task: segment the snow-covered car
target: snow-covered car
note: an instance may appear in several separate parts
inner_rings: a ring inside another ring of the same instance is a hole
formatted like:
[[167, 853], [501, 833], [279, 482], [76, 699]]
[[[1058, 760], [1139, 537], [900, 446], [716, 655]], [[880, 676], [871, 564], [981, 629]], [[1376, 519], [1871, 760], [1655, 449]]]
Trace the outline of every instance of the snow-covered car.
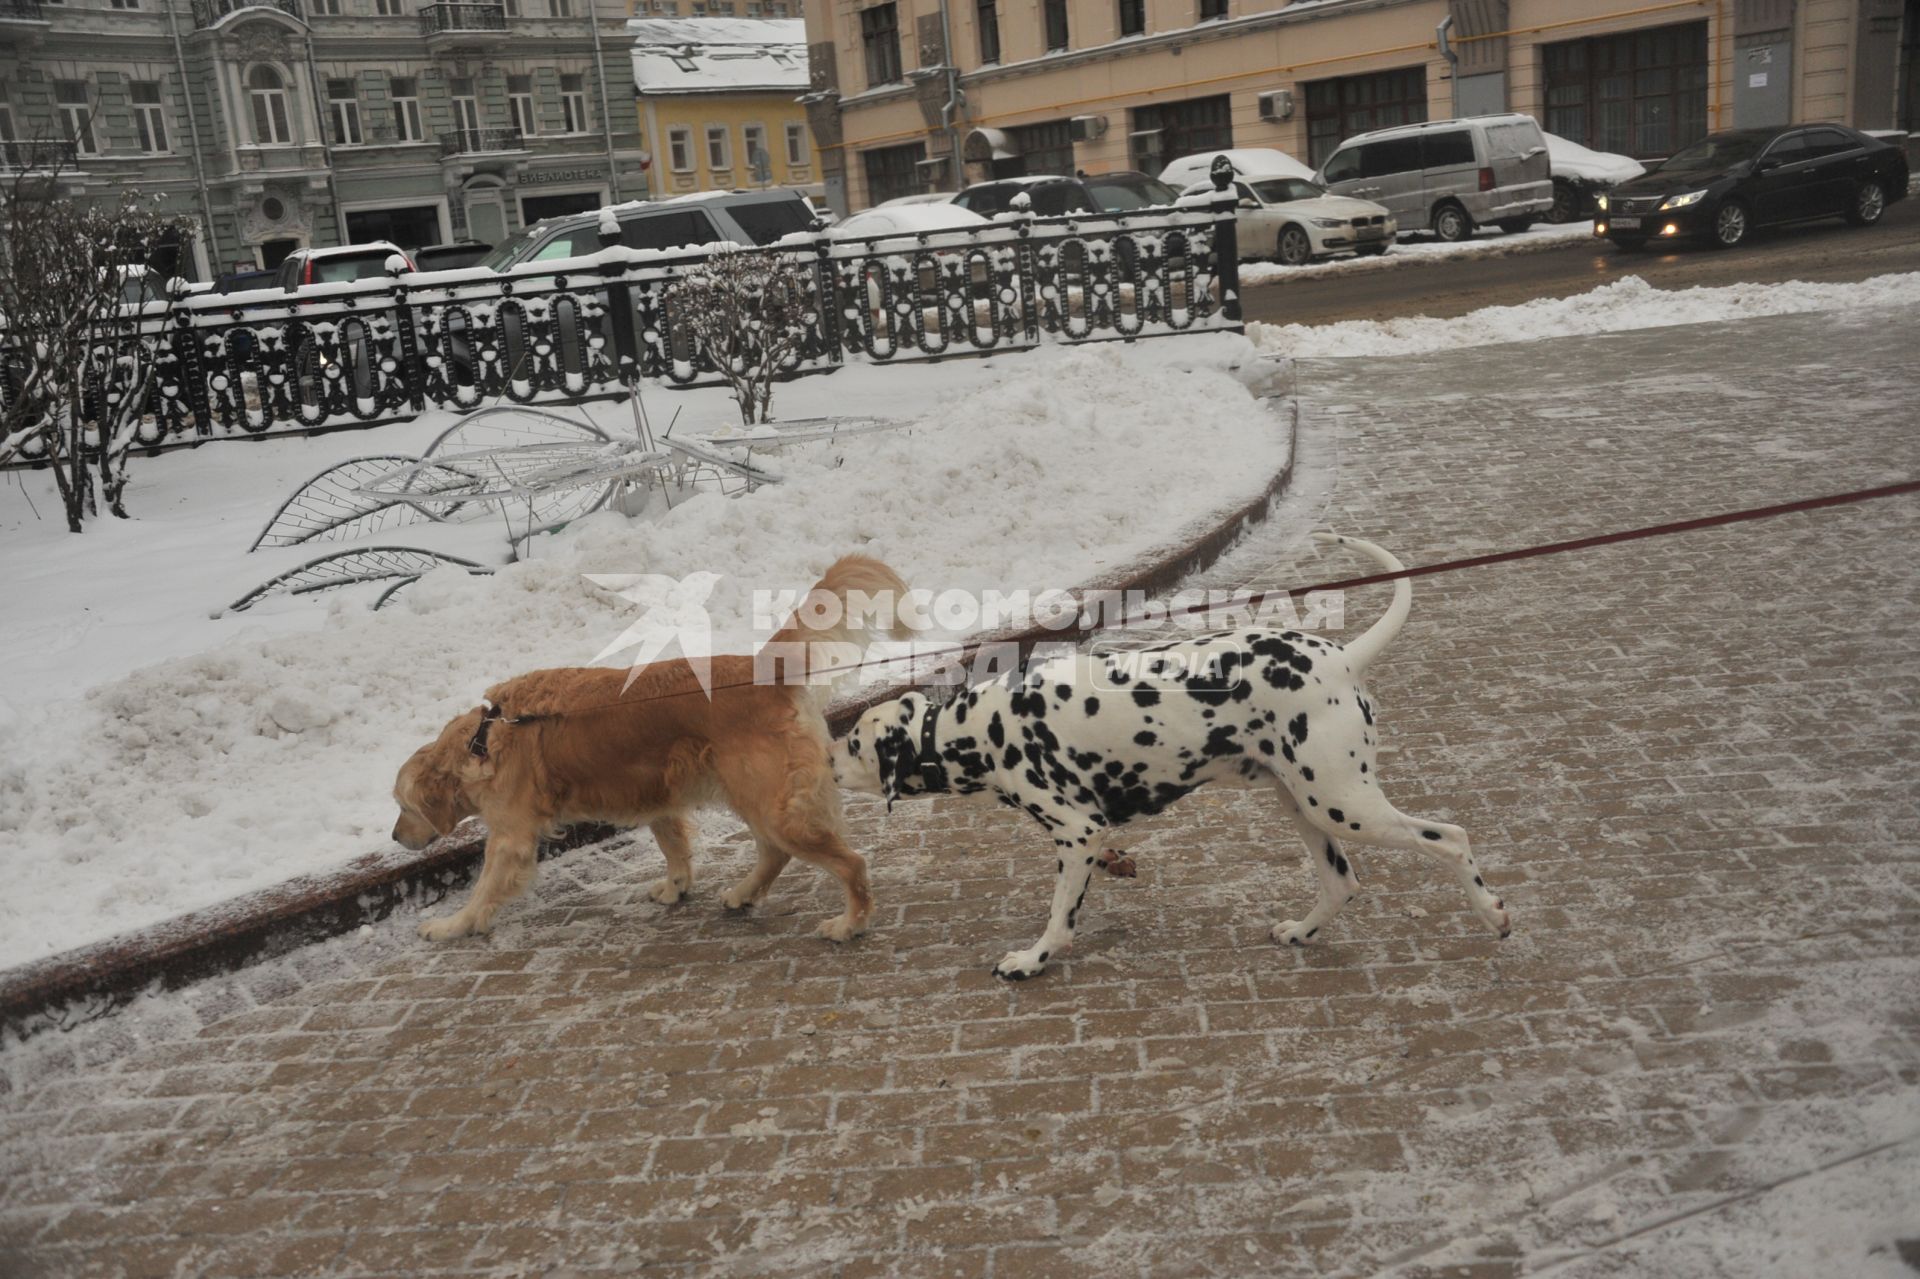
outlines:
[[1166, 165], [1159, 174], [1160, 180], [1183, 190], [1196, 184], [1210, 181], [1211, 167], [1215, 158], [1225, 156], [1237, 176], [1256, 175], [1263, 178], [1286, 177], [1314, 179], [1313, 169], [1280, 150], [1269, 148], [1230, 148], [1201, 152], [1176, 159]]
[[[858, 242], [863, 251], [879, 255], [891, 252], [916, 253], [923, 247], [921, 236], [983, 228], [993, 225], [988, 218], [952, 203], [919, 201], [910, 203], [889, 202], [848, 216], [829, 230], [829, 237], [837, 242]], [[869, 275], [866, 284], [869, 312], [876, 334], [892, 337], [892, 322], [883, 306], [880, 281]], [[926, 295], [938, 294], [933, 263], [922, 263], [916, 287]], [[965, 255], [965, 245], [947, 246], [933, 244], [931, 256], [935, 261]], [[986, 284], [986, 263], [976, 260], [968, 272], [975, 285]], [[939, 328], [939, 308], [924, 308], [922, 322], [930, 328]], [[977, 318], [990, 325], [990, 307], [976, 305]]]
[[1071, 177], [1052, 175], [1029, 175], [975, 183], [952, 198], [954, 203], [989, 217], [1008, 211], [1016, 197], [1026, 194], [1032, 214], [1045, 217], [1084, 213], [1121, 212], [1174, 204], [1177, 188], [1139, 172], [1120, 171]]
[[1592, 150], [1577, 143], [1543, 131], [1549, 157], [1553, 187], [1553, 205], [1545, 219], [1552, 223], [1566, 223], [1593, 214], [1596, 196], [1646, 173], [1644, 165], [1626, 156]]
[[[1297, 177], [1253, 177], [1235, 178], [1234, 187], [1239, 202], [1236, 220], [1239, 257], [1242, 261], [1271, 259], [1293, 267], [1320, 258], [1349, 253], [1367, 256], [1382, 254], [1395, 242], [1398, 228], [1394, 216], [1383, 206], [1366, 200], [1332, 195], [1313, 181]], [[1184, 196], [1204, 195], [1214, 189], [1210, 180], [1188, 186]]]
[[895, 197], [873, 207], [884, 208], [925, 204], [938, 204], [951, 203], [956, 193], [949, 191], [938, 191]]

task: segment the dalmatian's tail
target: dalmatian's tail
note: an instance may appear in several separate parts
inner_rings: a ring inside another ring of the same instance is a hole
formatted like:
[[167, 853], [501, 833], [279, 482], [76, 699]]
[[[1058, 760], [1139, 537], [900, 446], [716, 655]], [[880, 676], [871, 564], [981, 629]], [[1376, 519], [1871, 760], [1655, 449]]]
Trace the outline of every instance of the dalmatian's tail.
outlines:
[[[1355, 678], [1360, 678], [1397, 635], [1410, 613], [1412, 591], [1409, 579], [1401, 578], [1394, 582], [1394, 597], [1387, 611], [1365, 633], [1343, 645], [1345, 654], [1352, 663]], [[1332, 533], [1315, 532], [1311, 535], [1317, 543], [1342, 545], [1364, 553], [1390, 572], [1404, 571], [1405, 565], [1389, 551], [1369, 541]]]

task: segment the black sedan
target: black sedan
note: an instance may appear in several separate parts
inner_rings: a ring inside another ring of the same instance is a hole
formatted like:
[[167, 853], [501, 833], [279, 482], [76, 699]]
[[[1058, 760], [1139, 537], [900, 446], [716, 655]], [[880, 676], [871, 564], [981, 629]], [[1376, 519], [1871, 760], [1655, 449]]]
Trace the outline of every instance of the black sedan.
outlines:
[[1888, 203], [1906, 197], [1909, 169], [1902, 149], [1840, 125], [1813, 125], [1729, 131], [1715, 134], [1676, 153], [1642, 176], [1622, 184], [1597, 201], [1595, 232], [1623, 248], [1637, 248], [1654, 239], [1703, 238], [1726, 249], [1742, 243], [1755, 227], [1837, 216], [1864, 227], [1878, 222]]

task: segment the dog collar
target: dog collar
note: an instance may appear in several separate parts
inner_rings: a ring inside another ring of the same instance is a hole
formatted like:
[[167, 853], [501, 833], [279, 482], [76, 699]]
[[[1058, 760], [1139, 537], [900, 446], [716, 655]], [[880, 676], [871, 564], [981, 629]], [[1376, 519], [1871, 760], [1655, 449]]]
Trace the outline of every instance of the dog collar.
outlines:
[[491, 729], [496, 721], [511, 725], [524, 724], [554, 717], [554, 713], [506, 717], [501, 707], [482, 699], [483, 716], [467, 746], [470, 755], [483, 760], [489, 757], [488, 741]]
[[921, 729], [917, 766], [924, 792], [930, 794], [947, 792], [948, 781], [934, 741], [940, 707], [929, 700]]

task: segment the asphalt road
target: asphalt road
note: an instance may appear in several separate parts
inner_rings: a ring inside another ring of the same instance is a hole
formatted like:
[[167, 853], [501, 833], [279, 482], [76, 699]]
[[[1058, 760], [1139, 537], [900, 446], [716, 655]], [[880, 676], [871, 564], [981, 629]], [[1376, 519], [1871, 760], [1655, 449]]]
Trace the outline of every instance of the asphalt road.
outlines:
[[1242, 295], [1245, 319], [1270, 322], [1319, 323], [1355, 319], [1385, 319], [1408, 315], [1455, 316], [1484, 307], [1576, 294], [1630, 274], [1663, 289], [1791, 280], [1854, 281], [1885, 273], [1920, 270], [1920, 195], [1893, 204], [1879, 226], [1861, 230], [1837, 219], [1758, 232], [1743, 248], [1724, 252], [1701, 245], [1678, 246], [1664, 251], [1625, 252], [1599, 241], [1576, 241], [1568, 247], [1522, 254], [1413, 263], [1400, 268], [1325, 275], [1245, 288]]

